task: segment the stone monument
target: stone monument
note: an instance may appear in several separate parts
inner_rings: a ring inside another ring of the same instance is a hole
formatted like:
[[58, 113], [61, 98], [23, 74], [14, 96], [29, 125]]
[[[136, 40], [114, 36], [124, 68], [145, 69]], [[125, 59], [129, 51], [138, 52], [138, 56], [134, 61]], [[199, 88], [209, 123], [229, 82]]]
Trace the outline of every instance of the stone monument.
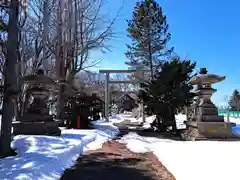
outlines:
[[26, 111], [24, 111], [22, 116], [17, 121], [13, 123], [13, 134], [15, 135], [19, 134], [44, 135], [60, 135], [61, 131], [58, 126], [59, 122], [53, 119], [53, 116], [49, 114], [49, 109], [47, 105], [47, 101], [49, 97], [50, 93], [50, 89], [54, 87], [56, 85], [54, 81], [50, 78], [44, 75], [44, 71], [40, 69], [38, 69], [35, 75], [24, 76], [22, 80], [24, 85], [28, 85], [28, 87], [25, 93], [29, 93], [31, 97], [32, 95], [33, 100], [31, 104], [27, 103], [26, 102], [27, 106]]
[[194, 139], [209, 138], [228, 138], [232, 136], [232, 127], [236, 125], [234, 123], [224, 122], [224, 117], [218, 115], [218, 111], [216, 106], [212, 103], [211, 98], [214, 92], [218, 91], [212, 88], [212, 84], [214, 84], [225, 80], [225, 76], [220, 76], [213, 74], [208, 74], [206, 68], [202, 68], [200, 74], [192, 78], [189, 82], [189, 84], [197, 86], [195, 92], [196, 96], [196, 100], [194, 105], [194, 116], [191, 120], [185, 121], [187, 128], [185, 135], [192, 140]]

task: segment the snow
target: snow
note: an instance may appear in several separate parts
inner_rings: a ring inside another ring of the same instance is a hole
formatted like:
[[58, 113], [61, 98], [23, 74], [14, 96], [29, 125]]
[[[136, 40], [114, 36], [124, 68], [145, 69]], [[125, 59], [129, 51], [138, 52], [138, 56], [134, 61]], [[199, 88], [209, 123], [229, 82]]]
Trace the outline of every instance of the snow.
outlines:
[[218, 180], [235, 179], [239, 179], [238, 170], [238, 165], [240, 161], [240, 155], [239, 157], [240, 147], [240, 142], [232, 142], [208, 141], [177, 141], [152, 137], [142, 137], [135, 133], [130, 133], [122, 137], [119, 141], [126, 144], [127, 148], [134, 152], [138, 153], [153, 152], [168, 170], [174, 175], [177, 180], [200, 180], [204, 179], [211, 180], [209, 179]]
[[[88, 144], [84, 147], [84, 151], [91, 150], [95, 150], [101, 148], [103, 143], [110, 139], [114, 138], [115, 137], [120, 133], [117, 127], [115, 126], [110, 122], [105, 122], [104, 120], [94, 121], [94, 126], [96, 129], [95, 131], [96, 137], [95, 141], [92, 142]], [[89, 130], [85, 130], [86, 133]]]
[[109, 121], [113, 123], [120, 123], [124, 121], [124, 116], [119, 114], [118, 115], [114, 115], [109, 117]]
[[[156, 118], [156, 116], [155, 115], [151, 116], [147, 116], [145, 119], [145, 122], [143, 123], [143, 118], [142, 117], [138, 118], [133, 118], [131, 114], [119, 114], [117, 115], [112, 116], [108, 119], [113, 123], [120, 123], [124, 121], [126, 119], [133, 123], [140, 123], [138, 124], [142, 123], [144, 124], [141, 126], [145, 129], [147, 129], [151, 128], [151, 124]], [[184, 123], [183, 123], [186, 119], [186, 115], [181, 114], [177, 114], [179, 115], [176, 115], [176, 119], [177, 127], [178, 129], [182, 129], [186, 127]]]
[[16, 149], [18, 155], [16, 156], [0, 159], [0, 179], [3, 180], [55, 180], [60, 178], [65, 169], [72, 166], [79, 155], [82, 154], [88, 150], [92, 150], [97, 149], [101, 147], [103, 143], [117, 135], [119, 131], [112, 123], [108, 123], [103, 121], [95, 121], [94, 125], [96, 129], [90, 130], [82, 130], [70, 129], [62, 130], [62, 134], [60, 137], [25, 135], [21, 135], [15, 136], [12, 142], [12, 148]]
[[[102, 147], [102, 144], [108, 140], [114, 138], [119, 132], [118, 128], [111, 123], [121, 122], [125, 119], [130, 119], [131, 122], [142, 122], [142, 118], [136, 119], [128, 115], [118, 115], [110, 117], [110, 122], [106, 122], [102, 120], [94, 121], [94, 125], [95, 129], [89, 130], [63, 129], [61, 137], [41, 136], [29, 136], [23, 135], [15, 136], [11, 146], [18, 152], [17, 156], [0, 159], [0, 180], [52, 180], [59, 179], [66, 168], [71, 167], [74, 163], [79, 154], [83, 154], [89, 150], [94, 150]], [[237, 173], [237, 165], [240, 161], [240, 142], [197, 141], [196, 142], [184, 141], [177, 141], [152, 137], [142, 137], [135, 133], [129, 133], [121, 138], [120, 142], [125, 143], [130, 150], [138, 153], [153, 152], [166, 167], [178, 180], [191, 180], [214, 179], [218, 180], [233, 179], [239, 179]], [[182, 124], [187, 116], [181, 114], [176, 116], [177, 124]], [[155, 118], [155, 116], [146, 117], [145, 127], [147, 127]], [[240, 119], [230, 118], [230, 121], [240, 122]]]
[[218, 180], [235, 179], [239, 179], [238, 170], [238, 165], [240, 161], [240, 155], [239, 157], [240, 147], [240, 142], [214, 141], [176, 141], [167, 139], [151, 137], [143, 137], [135, 133], [129, 133], [121, 138], [120, 142], [126, 144], [126, 147], [132, 151], [138, 153], [153, 152], [168, 170], [175, 176], [177, 180], [191, 180], [214, 179]]
[[[153, 152], [168, 170], [175, 176], [177, 180], [191, 180], [214, 179], [218, 180], [235, 179], [239, 179], [239, 175], [235, 172], [238, 172], [238, 165], [240, 161], [239, 151], [240, 153], [240, 142], [236, 141], [226, 142], [228, 141], [194, 141], [196, 142], [188, 141], [176, 141], [162, 138], [150, 137], [143, 137], [135, 133], [129, 133], [121, 138], [120, 142], [126, 144], [127, 148], [134, 152], [138, 153]], [[178, 128], [184, 128], [184, 123], [183, 123], [186, 119], [186, 115], [178, 114], [176, 118]], [[150, 127], [150, 123], [154, 120], [154, 116], [146, 117], [146, 121], [143, 126], [147, 128]], [[240, 123], [240, 118], [229, 117], [229, 121], [237, 124], [237, 127]], [[227, 121], [227, 117], [225, 117], [225, 121]], [[142, 121], [141, 119], [138, 121]]]

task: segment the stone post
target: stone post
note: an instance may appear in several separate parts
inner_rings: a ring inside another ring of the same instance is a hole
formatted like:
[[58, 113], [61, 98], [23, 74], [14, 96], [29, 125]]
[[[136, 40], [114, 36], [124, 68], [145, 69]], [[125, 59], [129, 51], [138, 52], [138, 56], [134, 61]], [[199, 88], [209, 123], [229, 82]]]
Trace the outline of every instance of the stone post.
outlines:
[[109, 73], [106, 73], [105, 82], [105, 117], [106, 121], [109, 121]]

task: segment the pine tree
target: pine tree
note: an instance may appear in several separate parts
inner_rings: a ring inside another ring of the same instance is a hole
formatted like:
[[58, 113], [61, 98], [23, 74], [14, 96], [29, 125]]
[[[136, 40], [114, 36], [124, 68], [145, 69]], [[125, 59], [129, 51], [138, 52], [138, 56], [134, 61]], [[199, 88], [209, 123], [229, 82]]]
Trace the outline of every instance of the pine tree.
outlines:
[[154, 79], [148, 84], [143, 84], [145, 92], [139, 97], [147, 104], [146, 112], [150, 114], [156, 114], [159, 121], [163, 122], [158, 124], [167, 124], [171, 121], [174, 131], [176, 131], [176, 125], [174, 113], [175, 114], [182, 110], [180, 109], [183, 107], [190, 104], [194, 96], [195, 95], [189, 91], [193, 88], [187, 83], [192, 77], [192, 73], [197, 63], [193, 63], [189, 60], [182, 61], [178, 58], [175, 58], [170, 61], [166, 61], [161, 64], [161, 70], [156, 73]]
[[127, 52], [125, 53], [130, 62], [137, 63], [142, 63], [145, 65], [150, 67], [151, 71], [151, 76], [153, 79], [154, 65], [160, 60], [162, 60], [173, 51], [173, 48], [167, 50], [167, 42], [171, 39], [171, 35], [168, 31], [168, 26], [165, 15], [163, 15], [162, 9], [159, 5], [155, 0], [142, 0], [141, 2], [137, 2], [133, 12], [132, 19], [127, 21], [128, 25], [128, 36], [132, 39], [132, 44], [127, 46]]
[[236, 88], [233, 92], [232, 97], [231, 95], [230, 99], [228, 103], [231, 108], [232, 111], [238, 111], [240, 107], [239, 108], [240, 104], [240, 94], [238, 90]]

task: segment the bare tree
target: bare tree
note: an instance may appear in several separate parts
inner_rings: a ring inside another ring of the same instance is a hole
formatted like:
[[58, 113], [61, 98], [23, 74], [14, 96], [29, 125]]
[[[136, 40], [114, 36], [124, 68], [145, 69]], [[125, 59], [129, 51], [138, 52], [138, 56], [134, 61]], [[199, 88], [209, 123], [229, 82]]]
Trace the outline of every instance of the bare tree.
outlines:
[[104, 81], [97, 76], [100, 74], [88, 71], [83, 71], [76, 76], [75, 77], [76, 83], [79, 89], [84, 92], [88, 94], [96, 93], [99, 97], [103, 98], [104, 96], [104, 87], [105, 81]]
[[[43, 52], [44, 48], [43, 37], [43, 27], [44, 11], [43, 13], [44, 5], [44, 0], [29, 0], [28, 5], [26, 9], [32, 13], [25, 13], [25, 17], [22, 21], [20, 38], [19, 47], [19, 73], [20, 77], [34, 73], [39, 67], [44, 68], [43, 63], [49, 60], [50, 55], [47, 51]], [[25, 93], [27, 86], [23, 84], [19, 84], [19, 95], [16, 104], [16, 113], [15, 113], [17, 117], [21, 116], [24, 111], [24, 108], [30, 97], [28, 93]], [[50, 2], [48, 7], [50, 11], [53, 6]]]
[[[110, 50], [110, 47], [108, 43], [114, 37], [114, 33], [112, 28], [117, 16], [113, 19], [109, 19], [103, 16], [102, 10], [104, 6], [104, 0], [64, 0], [59, 1], [58, 10], [61, 9], [61, 15], [54, 18], [58, 23], [53, 23], [53, 28], [50, 29], [55, 29], [55, 33], [53, 30], [49, 42], [55, 42], [52, 44], [50, 43], [53, 52], [57, 53], [59, 56], [59, 48], [62, 49], [62, 56], [66, 59], [63, 66], [66, 67], [65, 72], [67, 72], [73, 76], [82, 70], [91, 67], [95, 66], [100, 60], [91, 60], [90, 55], [92, 52], [99, 51], [105, 52]], [[58, 61], [60, 61], [58, 57]]]
[[[51, 51], [55, 54], [55, 60], [57, 76], [58, 80], [67, 82], [72, 87], [73, 80], [75, 75], [82, 70], [96, 65], [99, 61], [91, 61], [89, 54], [97, 50], [104, 51], [109, 50], [109, 45], [108, 47], [107, 42], [115, 36], [112, 30], [112, 27], [116, 19], [116, 18], [108, 20], [102, 16], [102, 9], [104, 4], [104, 0], [60, 0], [55, 9], [55, 16], [51, 16], [52, 28], [51, 35], [49, 38], [49, 47], [51, 47]], [[63, 93], [64, 89], [61, 85], [59, 96], [59, 105], [58, 112], [61, 112], [62, 107], [64, 100]]]
[[[133, 84], [129, 83], [121, 83], [117, 84], [114, 84], [114, 88], [120, 91], [125, 93], [126, 92], [132, 91], [134, 89], [135, 85], [133, 82]], [[129, 75], [123, 74], [115, 74], [112, 78], [113, 80], [120, 81], [133, 81], [134, 79], [131, 75], [127, 74]]]
[[230, 117], [230, 107], [228, 103], [230, 98], [229, 97], [228, 95], [225, 95], [223, 99], [224, 100], [224, 104], [223, 105], [224, 111], [226, 111], [227, 118], [227, 122], [230, 122], [229, 115]]
[[[23, 18], [20, 18], [19, 25], [21, 31], [18, 44], [18, 72], [20, 76], [31, 74], [40, 67], [52, 72], [51, 75], [57, 77], [58, 80], [65, 80], [71, 87], [75, 75], [82, 70], [95, 66], [99, 61], [90, 59], [90, 55], [92, 52], [99, 51], [105, 52], [109, 51], [111, 46], [107, 43], [114, 37], [113, 26], [114, 23], [118, 14], [113, 19], [105, 18], [102, 10], [104, 6], [104, 0], [28, 0], [28, 7], [25, 0], [22, 0], [21, 14], [24, 14]], [[6, 32], [1, 32], [0, 36], [0, 50], [2, 52], [0, 59], [0, 70], [3, 74], [4, 69], [6, 46]], [[19, 99], [25, 99], [24, 88], [26, 86], [20, 85], [19, 90], [20, 92]], [[16, 106], [22, 108], [18, 101]], [[4, 12], [0, 16], [4, 20]], [[5, 25], [0, 22], [1, 28]], [[98, 87], [102, 86], [96, 83]]]
[[47, 35], [50, 24], [50, 17], [53, 15], [50, 10], [53, 10], [56, 3], [55, 0], [29, 0], [28, 5], [28, 11], [30, 12], [27, 17], [26, 22], [21, 34], [22, 35], [22, 39], [20, 47], [21, 47], [22, 70], [23, 74], [30, 74], [40, 67], [46, 70], [53, 70], [53, 63], [51, 62], [52, 54], [46, 44]]

